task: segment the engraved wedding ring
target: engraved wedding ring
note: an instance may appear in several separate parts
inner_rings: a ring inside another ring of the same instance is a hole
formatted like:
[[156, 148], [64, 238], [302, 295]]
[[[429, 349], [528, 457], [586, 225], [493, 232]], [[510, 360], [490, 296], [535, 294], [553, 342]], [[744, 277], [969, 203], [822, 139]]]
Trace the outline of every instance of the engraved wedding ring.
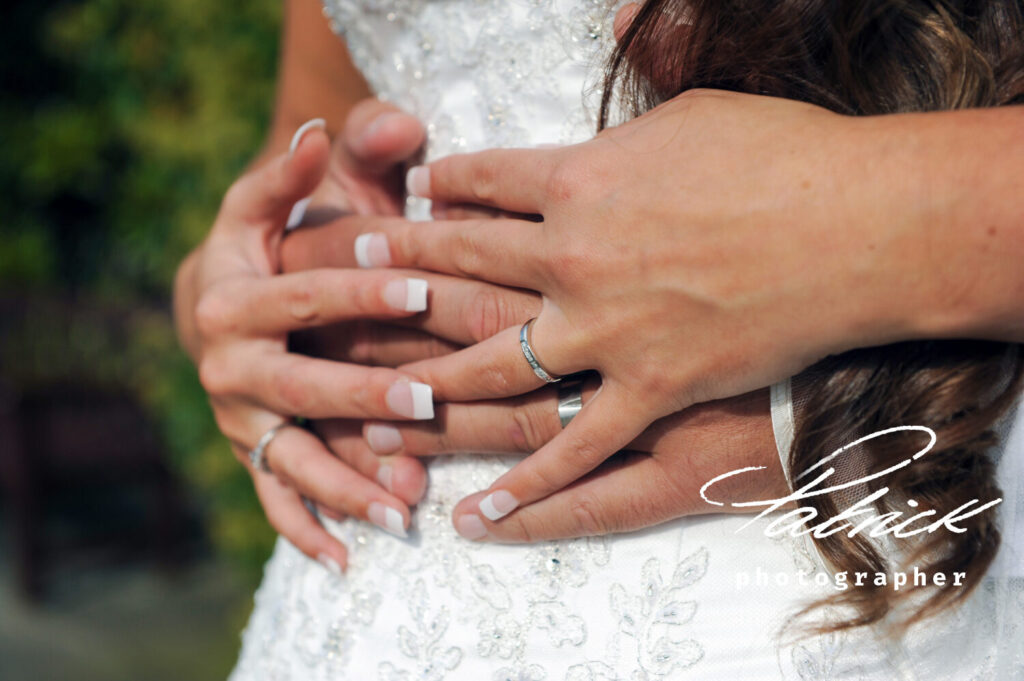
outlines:
[[555, 377], [543, 368], [537, 359], [530, 342], [532, 325], [536, 320], [536, 318], [532, 318], [525, 323], [521, 328], [520, 333], [520, 345], [525, 358], [533, 371], [538, 378], [547, 383], [555, 383], [561, 380], [561, 377]]
[[266, 457], [266, 449], [275, 437], [283, 428], [295, 425], [294, 421], [285, 421], [275, 426], [266, 432], [259, 440], [256, 445], [248, 454], [249, 459], [254, 470], [260, 471], [264, 473], [272, 473]]
[[583, 404], [583, 378], [570, 378], [558, 386], [557, 396], [558, 406], [558, 415], [563, 430], [569, 423], [579, 412], [582, 408]]

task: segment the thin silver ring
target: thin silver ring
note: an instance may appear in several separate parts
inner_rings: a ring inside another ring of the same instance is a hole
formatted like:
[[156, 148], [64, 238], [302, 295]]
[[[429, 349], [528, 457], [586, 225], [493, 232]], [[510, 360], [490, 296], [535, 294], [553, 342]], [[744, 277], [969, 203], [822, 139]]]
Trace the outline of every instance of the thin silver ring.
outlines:
[[525, 323], [521, 328], [520, 333], [520, 344], [523, 354], [536, 376], [546, 383], [555, 383], [560, 381], [562, 377], [555, 377], [543, 368], [537, 359], [530, 342], [530, 333], [531, 327], [536, 318], [532, 318]]
[[557, 394], [558, 405], [557, 408], [558, 414], [563, 430], [581, 410], [583, 406], [583, 379], [570, 379], [558, 387]]
[[289, 426], [296, 425], [291, 421], [285, 421], [268, 430], [259, 440], [256, 445], [248, 454], [253, 469], [265, 473], [273, 473], [266, 458], [266, 449], [278, 433], [284, 428]]

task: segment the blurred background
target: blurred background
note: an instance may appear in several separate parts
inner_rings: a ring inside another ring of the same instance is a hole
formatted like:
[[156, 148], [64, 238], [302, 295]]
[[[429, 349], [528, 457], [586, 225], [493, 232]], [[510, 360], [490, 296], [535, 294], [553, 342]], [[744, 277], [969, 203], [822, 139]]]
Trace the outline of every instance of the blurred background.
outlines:
[[209, 228], [224, 190], [255, 154], [268, 124], [276, 64], [280, 0], [216, 3], [194, 0], [89, 0], [52, 2], [38, 1], [9, 4], [0, 28], [0, 137], [0, 539], [0, 680], [224, 679], [232, 666], [255, 586], [274, 539], [245, 474], [216, 430], [194, 370], [176, 344], [170, 313], [170, 288], [176, 265]]

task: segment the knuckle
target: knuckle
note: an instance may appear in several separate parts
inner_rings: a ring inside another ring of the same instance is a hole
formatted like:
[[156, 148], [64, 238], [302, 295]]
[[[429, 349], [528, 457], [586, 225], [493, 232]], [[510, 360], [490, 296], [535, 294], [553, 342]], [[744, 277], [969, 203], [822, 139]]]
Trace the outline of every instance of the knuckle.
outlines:
[[230, 377], [228, 366], [215, 354], [205, 356], [199, 361], [198, 368], [199, 381], [205, 391], [212, 396], [226, 395], [233, 390], [233, 382]]
[[522, 407], [518, 407], [512, 412], [511, 437], [512, 441], [519, 450], [525, 452], [533, 452], [540, 448], [550, 440], [553, 434], [550, 425], [551, 419], [536, 405], [527, 405]]
[[578, 436], [571, 440], [570, 449], [570, 453], [573, 457], [587, 467], [592, 468], [597, 465], [607, 457], [609, 453], [605, 452], [603, 448], [591, 439]]
[[320, 318], [322, 310], [322, 302], [323, 278], [322, 273], [309, 273], [297, 279], [286, 289], [284, 303], [289, 317], [296, 322], [303, 324], [313, 324]]
[[579, 197], [590, 190], [589, 176], [592, 174], [587, 171], [587, 165], [581, 162], [578, 153], [558, 162], [553, 166], [548, 178], [547, 189], [548, 198], [556, 202], [566, 202]]
[[601, 504], [594, 496], [578, 496], [570, 502], [569, 512], [574, 521], [579, 534], [590, 536], [607, 534], [610, 530], [604, 519], [605, 515]]
[[496, 163], [492, 159], [484, 157], [479, 159], [473, 167], [473, 174], [469, 183], [471, 196], [478, 202], [482, 204], [490, 203], [495, 198], [499, 173]]
[[231, 333], [237, 329], [236, 312], [236, 303], [225, 287], [222, 285], [209, 288], [200, 296], [195, 309], [195, 319], [196, 329], [203, 338], [211, 338]]
[[479, 342], [491, 337], [511, 325], [515, 323], [514, 312], [506, 293], [498, 288], [488, 286], [476, 292], [470, 302], [469, 319], [469, 333], [474, 342]]
[[461, 229], [455, 236], [452, 244], [454, 263], [457, 273], [464, 278], [479, 279], [483, 277], [487, 269], [481, 249], [481, 244], [475, 235], [475, 231], [470, 229]]
[[348, 393], [354, 408], [366, 415], [375, 416], [384, 416], [392, 412], [387, 405], [386, 394], [391, 385], [398, 379], [392, 370], [381, 368], [373, 368], [365, 379], [350, 389]]
[[504, 364], [492, 365], [484, 366], [481, 370], [479, 378], [483, 390], [489, 394], [506, 395], [513, 393], [515, 370], [510, 366]]
[[549, 275], [553, 279], [563, 284], [570, 284], [580, 282], [586, 284], [588, 280], [592, 282], [591, 264], [593, 257], [587, 247], [574, 240], [560, 245], [558, 248], [550, 249], [544, 257]]

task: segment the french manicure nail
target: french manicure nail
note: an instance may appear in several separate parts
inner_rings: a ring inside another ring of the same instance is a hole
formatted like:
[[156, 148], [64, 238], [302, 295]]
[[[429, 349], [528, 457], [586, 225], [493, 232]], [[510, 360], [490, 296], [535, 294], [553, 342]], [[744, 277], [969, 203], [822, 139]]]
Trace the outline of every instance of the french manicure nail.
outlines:
[[[366, 436], [366, 440], [369, 447], [377, 454], [383, 455], [392, 453], [400, 449], [403, 445], [403, 441], [398, 429], [390, 425], [378, 424], [373, 424], [367, 427]], [[388, 485], [384, 485], [390, 490], [390, 479]], [[382, 470], [386, 465], [381, 465]]]
[[455, 522], [456, 532], [465, 539], [474, 540], [480, 539], [487, 535], [487, 530], [482, 521], [476, 514], [465, 514], [458, 517]]
[[479, 502], [479, 508], [485, 517], [492, 521], [496, 521], [500, 519], [517, 508], [519, 504], [518, 500], [510, 493], [504, 490], [499, 490], [492, 493]]
[[390, 281], [384, 288], [382, 295], [384, 300], [392, 307], [409, 312], [419, 312], [427, 309], [427, 297], [428, 283], [425, 279], [411, 278]]
[[325, 129], [326, 125], [325, 120], [321, 118], [315, 118], [306, 122], [297, 129], [292, 138], [289, 147], [289, 156], [293, 155], [301, 142], [304, 135], [309, 131], [315, 128]]
[[430, 190], [430, 171], [428, 166], [414, 166], [407, 171], [406, 180], [406, 187], [407, 193], [411, 196], [429, 198]]
[[406, 538], [407, 534], [404, 528], [403, 516], [398, 510], [385, 505], [379, 502], [373, 502], [369, 505], [367, 514], [370, 521], [382, 529], [394, 535], [402, 538]]
[[319, 553], [316, 560], [329, 572], [334, 575], [339, 577], [343, 575], [343, 571], [339, 563], [325, 553]]
[[392, 385], [388, 390], [385, 397], [388, 407], [397, 415], [417, 420], [425, 420], [434, 418], [432, 390], [430, 386], [422, 383], [400, 380]]
[[387, 237], [381, 233], [367, 233], [357, 237], [354, 244], [355, 256], [358, 265], [363, 268], [384, 267], [391, 265], [391, 260]]
[[392, 485], [392, 478], [393, 470], [391, 465], [386, 463], [379, 466], [376, 476], [377, 481], [389, 492], [393, 492]]
[[291, 230], [297, 227], [303, 220], [309, 204], [311, 200], [311, 197], [307, 197], [298, 201], [293, 205], [286, 223], [286, 230]]

